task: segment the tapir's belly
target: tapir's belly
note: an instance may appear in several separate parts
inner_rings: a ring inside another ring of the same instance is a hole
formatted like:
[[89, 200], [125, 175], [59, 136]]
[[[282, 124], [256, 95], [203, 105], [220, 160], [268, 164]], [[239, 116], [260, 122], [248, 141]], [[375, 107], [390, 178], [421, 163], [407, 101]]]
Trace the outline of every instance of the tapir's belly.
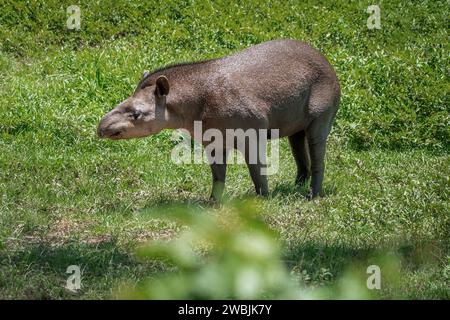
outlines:
[[302, 95], [281, 101], [280, 104], [272, 105], [269, 110], [267, 117], [268, 117], [268, 128], [274, 130], [279, 130], [279, 137], [289, 136], [306, 129], [310, 122], [310, 118], [307, 105], [308, 102], [307, 95]]
[[306, 129], [311, 120], [306, 106], [303, 102], [297, 100], [275, 105], [262, 109], [255, 109], [251, 107], [241, 106], [237, 112], [229, 112], [223, 115], [214, 114], [216, 116], [203, 118], [203, 130], [216, 129], [225, 133], [225, 129], [242, 129], [245, 131], [251, 129], [259, 130], [260, 129], [267, 129], [271, 131], [269, 134], [270, 137], [284, 137], [289, 136]]
[[206, 129], [213, 128], [223, 131], [225, 129], [241, 129], [245, 130], [252, 129], [261, 129], [278, 130], [278, 132], [270, 135], [281, 137], [289, 136], [306, 129], [311, 120], [308, 110], [309, 96], [309, 86], [300, 86], [293, 90], [280, 87], [269, 89], [271, 93], [267, 95], [264, 89], [254, 90], [251, 93], [244, 91], [230, 97], [221, 104], [217, 104], [206, 109], [202, 119]]

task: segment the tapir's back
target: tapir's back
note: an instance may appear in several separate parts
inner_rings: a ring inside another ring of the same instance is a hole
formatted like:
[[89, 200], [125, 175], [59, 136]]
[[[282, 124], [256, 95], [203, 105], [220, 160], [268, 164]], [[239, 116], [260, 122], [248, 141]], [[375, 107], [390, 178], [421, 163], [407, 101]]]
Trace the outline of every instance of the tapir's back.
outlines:
[[[254, 109], [258, 107], [267, 115], [270, 128], [282, 128], [281, 135], [288, 135], [301, 129], [308, 123], [311, 118], [318, 115], [313, 113], [325, 112], [329, 109], [336, 109], [339, 93], [339, 87], [335, 72], [324, 56], [315, 49], [305, 43], [293, 40], [274, 40], [254, 46], [227, 57], [215, 61], [218, 73], [221, 77], [225, 78], [228, 86], [236, 89], [239, 94], [246, 97], [250, 102], [246, 107]], [[314, 106], [314, 95], [318, 96], [316, 100], [318, 107]]]
[[252, 85], [257, 84], [271, 85], [278, 80], [282, 80], [289, 83], [294, 82], [298, 85], [304, 84], [309, 85], [325, 77], [331, 80], [336, 79], [335, 72], [322, 54], [307, 44], [299, 41], [291, 40], [274, 40], [253, 46], [237, 53], [219, 60], [221, 71], [235, 77], [238, 76], [252, 79]]

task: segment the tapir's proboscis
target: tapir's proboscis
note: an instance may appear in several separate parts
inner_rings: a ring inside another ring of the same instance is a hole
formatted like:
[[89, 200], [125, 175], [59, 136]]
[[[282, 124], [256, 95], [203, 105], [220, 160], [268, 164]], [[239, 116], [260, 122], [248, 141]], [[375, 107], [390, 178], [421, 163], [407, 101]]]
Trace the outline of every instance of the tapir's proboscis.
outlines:
[[[324, 160], [327, 138], [339, 106], [340, 88], [335, 71], [322, 54], [307, 44], [296, 40], [274, 40], [255, 45], [232, 55], [216, 59], [168, 66], [150, 73], [145, 71], [133, 94], [102, 118], [98, 127], [98, 134], [100, 138], [121, 139], [143, 137], [158, 133], [163, 129], [185, 129], [193, 136], [194, 121], [201, 121], [203, 131], [210, 129], [218, 129], [225, 137], [227, 129], [257, 130], [264, 129], [277, 129], [280, 137], [288, 137], [297, 167], [296, 184], [302, 185], [311, 177], [309, 198], [322, 195], [322, 185], [324, 174]], [[225, 144], [222, 150], [214, 150], [223, 161], [212, 161], [210, 165], [212, 172], [213, 187], [211, 196], [216, 199], [221, 199], [224, 187], [229, 146]], [[266, 164], [258, 157], [256, 162], [249, 161], [249, 156], [244, 152], [245, 159], [258, 195], [269, 195], [267, 177], [261, 170]]]

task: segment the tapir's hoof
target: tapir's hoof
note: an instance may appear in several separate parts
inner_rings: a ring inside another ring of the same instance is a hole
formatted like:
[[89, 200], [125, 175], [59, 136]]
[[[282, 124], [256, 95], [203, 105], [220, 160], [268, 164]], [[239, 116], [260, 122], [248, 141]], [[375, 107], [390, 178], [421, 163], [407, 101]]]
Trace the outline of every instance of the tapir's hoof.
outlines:
[[211, 194], [211, 195], [208, 200], [208, 202], [212, 205], [217, 206], [215, 205], [219, 205], [223, 203], [224, 199], [222, 196], [216, 196], [218, 195]]
[[308, 201], [314, 200], [316, 198], [320, 197], [320, 193], [316, 192], [314, 192], [310, 191], [308, 195], [306, 197]]
[[269, 193], [256, 193], [256, 197], [258, 198], [267, 199], [269, 197]]

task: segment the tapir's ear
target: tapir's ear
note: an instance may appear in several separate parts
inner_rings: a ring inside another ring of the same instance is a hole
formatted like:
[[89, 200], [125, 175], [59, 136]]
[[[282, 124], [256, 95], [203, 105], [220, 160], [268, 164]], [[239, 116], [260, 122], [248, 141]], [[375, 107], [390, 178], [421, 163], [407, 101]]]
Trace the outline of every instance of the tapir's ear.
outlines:
[[150, 73], [148, 70], [145, 70], [141, 78], [142, 79], [146, 78]]
[[155, 93], [159, 96], [164, 96], [168, 95], [169, 91], [170, 88], [168, 79], [164, 76], [159, 76], [156, 81], [156, 89]]

